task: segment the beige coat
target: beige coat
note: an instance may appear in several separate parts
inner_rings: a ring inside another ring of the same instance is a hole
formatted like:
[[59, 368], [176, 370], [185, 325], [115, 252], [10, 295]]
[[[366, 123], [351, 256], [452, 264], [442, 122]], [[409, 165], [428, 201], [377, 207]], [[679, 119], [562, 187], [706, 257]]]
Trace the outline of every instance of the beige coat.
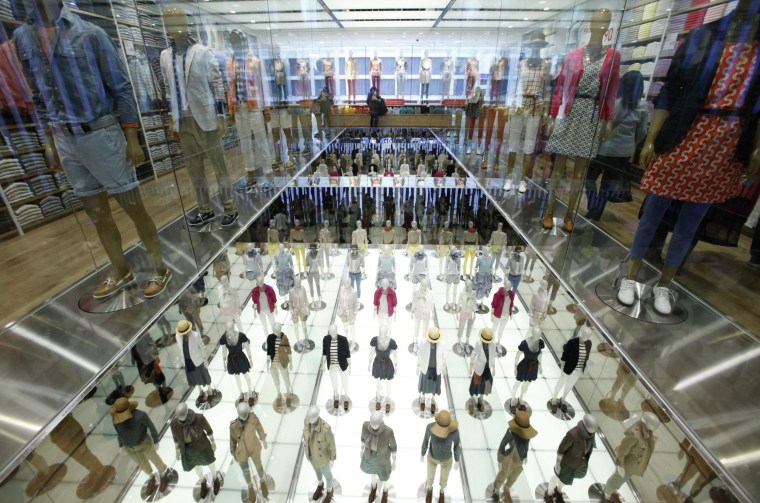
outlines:
[[259, 461], [262, 448], [261, 442], [266, 440], [266, 434], [257, 416], [252, 411], [244, 426], [238, 418], [230, 423], [230, 450], [236, 462], [241, 463], [247, 462], [248, 457]]
[[319, 470], [336, 459], [336, 450], [334, 436], [329, 425], [323, 419], [319, 418], [315, 430], [311, 431], [311, 426], [307, 419], [304, 422], [304, 430], [303, 434], [306, 457], [315, 469]]
[[632, 475], [642, 476], [646, 469], [655, 447], [656, 439], [652, 433], [651, 434], [641, 422], [638, 422], [626, 430], [624, 438], [616, 450], [617, 463], [622, 466], [625, 472]]

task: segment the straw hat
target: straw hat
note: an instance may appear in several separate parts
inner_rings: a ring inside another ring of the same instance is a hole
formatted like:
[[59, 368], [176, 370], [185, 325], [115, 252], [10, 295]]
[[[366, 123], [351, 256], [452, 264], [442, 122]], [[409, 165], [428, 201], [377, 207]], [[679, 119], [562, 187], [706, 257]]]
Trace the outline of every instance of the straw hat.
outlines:
[[508, 424], [510, 430], [519, 436], [524, 439], [530, 439], [536, 436], [537, 432], [530, 424], [530, 419], [528, 413], [522, 410], [518, 410], [513, 419]]
[[480, 332], [480, 338], [482, 342], [489, 344], [493, 342], [493, 330], [490, 328], [483, 328]]
[[440, 438], [447, 438], [452, 433], [458, 429], [458, 422], [452, 419], [449, 411], [445, 410], [442, 410], [435, 415], [435, 423], [431, 429], [431, 433]]
[[113, 418], [113, 424], [119, 424], [124, 422], [131, 418], [132, 418], [132, 413], [138, 406], [138, 401], [131, 401], [126, 398], [122, 397], [116, 400], [113, 406], [109, 409], [109, 413]]
[[193, 326], [191, 325], [193, 324], [186, 320], [182, 320], [177, 323], [176, 332], [176, 334], [179, 335], [183, 336], [185, 335], [192, 330]]
[[426, 337], [428, 341], [434, 344], [439, 342], [441, 338], [441, 336], [440, 329], [436, 327], [431, 327], [428, 331]]

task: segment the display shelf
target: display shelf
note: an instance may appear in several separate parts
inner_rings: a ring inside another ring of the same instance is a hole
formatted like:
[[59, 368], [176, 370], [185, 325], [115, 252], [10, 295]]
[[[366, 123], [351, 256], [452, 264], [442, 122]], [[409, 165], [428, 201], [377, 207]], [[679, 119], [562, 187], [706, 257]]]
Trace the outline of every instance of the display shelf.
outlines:
[[676, 11], [673, 11], [672, 14], [674, 16], [681, 14], [689, 13], [718, 6], [729, 3], [734, 0], [716, 0], [708, 3], [690, 7]]
[[111, 21], [114, 22], [114, 18], [113, 18], [99, 14], [84, 10], [75, 8], [70, 8], [71, 11], [77, 14], [98, 19]]
[[168, 112], [168, 108], [162, 108], [158, 109], [142, 110], [140, 112], [141, 115], [149, 114], [152, 114]]
[[671, 13], [666, 13], [660, 15], [652, 16], [642, 20], [624, 24], [620, 26], [620, 30], [636, 26], [639, 26], [650, 22], [654, 22], [663, 19], [667, 18]]
[[157, 10], [158, 11], [154, 11], [152, 10], [138, 5], [135, 7], [138, 12], [144, 13], [150, 15], [157, 16], [161, 17], [161, 12]]
[[2, 17], [0, 17], [0, 22], [10, 24], [19, 25], [23, 24], [23, 22], [12, 18]]
[[20, 180], [23, 180], [36, 177], [36, 176], [53, 173], [58, 171], [51, 169], [46, 169], [48, 170], [37, 171], [34, 173], [26, 173], [22, 175], [17, 175], [13, 177], [0, 179], [0, 183], [4, 183], [3, 184]]
[[51, 191], [38, 195], [19, 201], [14, 202], [10, 202], [11, 206], [15, 208], [22, 205], [32, 203], [43, 199], [47, 197], [59, 194], [67, 191], [71, 189], [71, 187], [63, 189], [58, 189]]
[[622, 59], [621, 64], [630, 64], [644, 61], [653, 60], [657, 59], [657, 56], [645, 56], [647, 57], [634, 58], [623, 60]]
[[35, 221], [25, 226], [23, 224], [21, 227], [24, 232], [28, 232], [50, 222], [72, 214], [74, 210], [82, 209], [81, 203], [71, 207], [64, 207], [64, 210], [48, 216], [40, 220]]
[[16, 150], [16, 155], [23, 155], [29, 153], [40, 152], [44, 151], [44, 147], [42, 146], [38, 146], [40, 147], [35, 147], [31, 148]]
[[663, 36], [663, 33], [647, 37], [639, 39], [629, 42], [625, 42], [620, 45], [625, 46], [640, 45], [652, 42], [661, 40]]
[[7, 129], [11, 130], [22, 129], [30, 127], [34, 127], [37, 125], [36, 124], [32, 122], [30, 123], [11, 124], [0, 126], [0, 129]]
[[143, 127], [144, 131], [151, 131], [155, 130], [164, 129], [164, 126], [162, 125], [156, 125], [158, 126]]

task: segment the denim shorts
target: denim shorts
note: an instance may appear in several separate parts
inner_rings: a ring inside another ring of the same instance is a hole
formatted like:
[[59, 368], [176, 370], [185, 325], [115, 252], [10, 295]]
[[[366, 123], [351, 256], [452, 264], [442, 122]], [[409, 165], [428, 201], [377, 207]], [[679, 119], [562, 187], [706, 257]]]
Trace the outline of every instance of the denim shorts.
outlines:
[[139, 186], [136, 174], [136, 169], [129, 164], [126, 157], [127, 144], [124, 133], [117, 121], [110, 125], [81, 135], [73, 135], [58, 129], [53, 129], [54, 141], [64, 171], [77, 196], [93, 196], [104, 191], [110, 194], [124, 193]]

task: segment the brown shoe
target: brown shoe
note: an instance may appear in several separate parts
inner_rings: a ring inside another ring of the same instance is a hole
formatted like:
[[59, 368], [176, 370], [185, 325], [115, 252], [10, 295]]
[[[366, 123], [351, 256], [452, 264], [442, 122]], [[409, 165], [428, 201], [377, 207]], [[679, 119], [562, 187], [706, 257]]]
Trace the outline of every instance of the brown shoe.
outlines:
[[209, 488], [206, 480], [204, 479], [201, 485], [200, 490], [200, 499], [203, 500], [207, 497]]
[[385, 412], [386, 414], [390, 414], [391, 410], [391, 407], [389, 403], [386, 403], [385, 408]]
[[215, 496], [219, 493], [221, 486], [221, 480], [219, 474], [217, 474], [213, 481], [213, 492]]
[[161, 476], [158, 489], [160, 493], [163, 493], [168, 489], [169, 481], [170, 470], [168, 468]]
[[438, 503], [445, 503], [445, 496], [443, 491], [441, 491], [439, 492]]
[[333, 489], [330, 489], [326, 494], [326, 495], [322, 503], [329, 503], [332, 501], [333, 497]]
[[430, 407], [430, 412], [433, 414], [435, 414], [436, 410], [436, 404], [433, 402]]
[[511, 497], [511, 493], [510, 495], [509, 489], [505, 489], [502, 494], [503, 502], [504, 503], [513, 503], [513, 499]]
[[136, 278], [134, 272], [130, 271], [121, 278], [118, 279], [108, 276], [104, 282], [93, 291], [92, 296], [96, 299], [105, 299], [117, 293], [124, 288], [135, 282]]
[[339, 400], [335, 399], [333, 403], [333, 406], [336, 411], [339, 407]]
[[254, 393], [248, 398], [248, 402], [247, 400], [249, 406], [252, 407], [256, 404], [257, 400], [257, 395], [258, 394]]
[[263, 478], [260, 482], [260, 486], [264, 499], [268, 499], [269, 493], [268, 486], [265, 478]]
[[425, 402], [422, 400], [420, 400], [420, 410], [424, 412], [425, 410]]
[[345, 400], [343, 404], [344, 411], [348, 411], [349, 409], [349, 401], [347, 400]]
[[545, 492], [543, 499], [544, 499], [544, 503], [554, 503], [554, 498], [548, 492]]
[[544, 215], [543, 222], [542, 221], [543, 228], [548, 230], [553, 228], [554, 226], [553, 214], [552, 213], [548, 213]]
[[257, 494], [255, 489], [252, 484], [249, 484], [247, 489], [248, 497], [248, 503], [256, 503], [257, 499]]
[[559, 489], [555, 487], [553, 494], [553, 497], [556, 503], [565, 503], [564, 497]]
[[158, 487], [158, 483], [156, 480], [156, 476], [157, 475], [153, 474], [147, 483], [146, 490], [147, 494], [151, 495], [155, 493]]
[[558, 409], [557, 403], [556, 400], [552, 399], [551, 402], [550, 409], [552, 414], [556, 414]]
[[492, 491], [491, 500], [494, 503], [498, 503], [499, 501], [498, 491], [495, 489]]
[[373, 503], [376, 497], [377, 487], [375, 486], [371, 486], [371, 489], [368, 498], [368, 503]]
[[607, 501], [608, 501], [611, 503], [622, 503], [620, 497], [620, 495], [616, 492], [614, 492]]
[[432, 503], [432, 488], [428, 488], [426, 492], [426, 494], [425, 503]]
[[567, 407], [567, 403], [563, 400], [561, 402], [560, 409], [563, 413], [567, 413], [568, 409]]
[[312, 497], [312, 501], [317, 501], [322, 495], [324, 491], [324, 483], [320, 482], [317, 488], [313, 494]]
[[144, 296], [147, 298], [152, 298], [162, 293], [172, 278], [172, 273], [171, 269], [167, 268], [163, 275], [151, 277], [144, 289]]
[[291, 394], [287, 394], [285, 399], [285, 403], [286, 407], [290, 407], [291, 405], [292, 400], [291, 398]]
[[381, 403], [378, 401], [376, 401], [375, 410], [377, 411], [381, 410]]
[[567, 232], [572, 232], [574, 228], [574, 220], [572, 216], [569, 215], [565, 217], [563, 229]]
[[388, 501], [388, 491], [386, 490], [384, 490], [381, 499], [381, 503], [387, 503]]
[[245, 398], [243, 393], [242, 392], [239, 398], [238, 402], [244, 402]]

